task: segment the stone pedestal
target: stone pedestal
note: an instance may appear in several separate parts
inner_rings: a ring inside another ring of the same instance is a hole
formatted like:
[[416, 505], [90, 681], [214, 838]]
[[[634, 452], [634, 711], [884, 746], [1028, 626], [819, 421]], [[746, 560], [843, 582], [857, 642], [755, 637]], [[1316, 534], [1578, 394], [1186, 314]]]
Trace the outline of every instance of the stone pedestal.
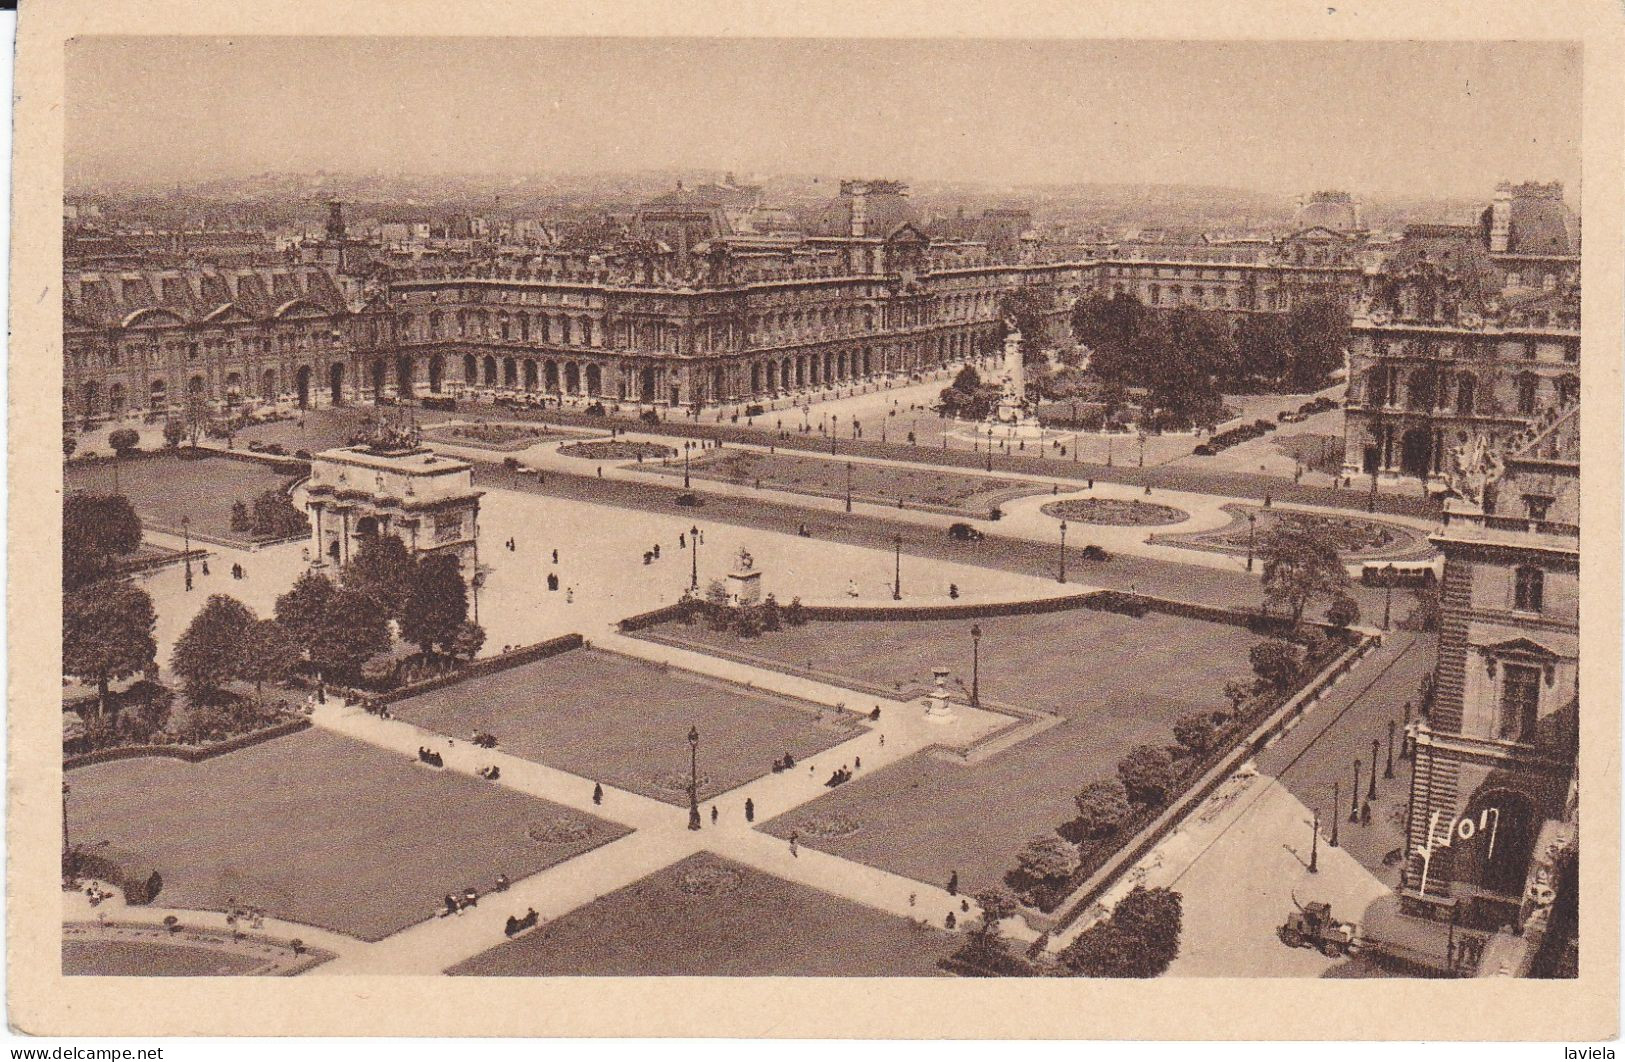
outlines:
[[924, 699], [926, 720], [933, 723], [942, 724], [954, 722], [957, 717], [953, 711], [946, 687], [949, 670], [944, 667], [937, 667], [933, 669], [934, 681], [934, 689]]
[[757, 570], [740, 570], [727, 573], [727, 583], [731, 599], [737, 605], [745, 606], [758, 604], [762, 598], [761, 585], [761, 572]]

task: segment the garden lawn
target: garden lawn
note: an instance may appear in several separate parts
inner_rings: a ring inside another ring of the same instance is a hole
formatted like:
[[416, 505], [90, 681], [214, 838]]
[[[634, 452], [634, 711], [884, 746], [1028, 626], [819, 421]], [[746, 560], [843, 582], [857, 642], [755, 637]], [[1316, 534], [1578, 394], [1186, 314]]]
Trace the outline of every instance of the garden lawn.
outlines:
[[460, 739], [479, 729], [496, 735], [504, 752], [678, 805], [686, 804], [691, 757], [686, 736], [691, 725], [699, 729], [699, 796], [703, 800], [770, 772], [772, 761], [788, 751], [798, 760], [855, 736], [858, 727], [851, 716], [703, 676], [592, 649], [582, 649], [489, 675], [473, 678], [390, 705], [396, 718]]
[[163, 878], [160, 907], [223, 910], [233, 902], [262, 907], [273, 916], [374, 941], [431, 916], [445, 894], [472, 886], [486, 892], [500, 873], [516, 881], [626, 833], [617, 825], [593, 819], [594, 834], [572, 844], [537, 843], [526, 831], [562, 816], [588, 817], [468, 776], [438, 771], [341, 736], [310, 729], [195, 764], [157, 757], [115, 761], [70, 771], [70, 836], [85, 848], [104, 841], [149, 860]]
[[[984, 518], [990, 508], [1016, 497], [1045, 492], [1041, 484], [924, 466], [895, 466], [856, 462], [852, 464], [852, 492], [856, 501], [895, 505], [900, 498], [907, 505], [934, 507]], [[690, 477], [753, 486], [759, 481], [763, 488], [844, 499], [847, 481], [847, 461], [788, 453], [766, 454], [754, 451], [725, 448], [706, 452], [689, 462]], [[638, 470], [681, 476], [684, 468], [675, 458], [668, 466], [639, 465]]]
[[233, 976], [246, 974], [265, 965], [262, 959], [248, 955], [231, 954], [220, 948], [150, 941], [64, 941], [62, 951], [62, 971], [64, 975], [113, 976]]
[[[1172, 723], [1187, 712], [1224, 706], [1223, 687], [1227, 679], [1250, 674], [1247, 653], [1260, 638], [1242, 628], [1150, 612], [1141, 618], [1082, 609], [1034, 616], [982, 618], [980, 690], [984, 706], [1012, 705], [1052, 712], [1063, 721], [978, 763], [964, 764], [925, 751], [875, 774], [861, 774], [854, 782], [775, 820], [765, 828], [780, 837], [798, 829], [805, 844], [939, 886], [957, 869], [966, 892], [999, 883], [1028, 839], [1050, 833], [1076, 815], [1072, 797], [1090, 780], [1115, 776], [1118, 759], [1137, 744], [1172, 745]], [[815, 623], [754, 639], [746, 651], [796, 667], [811, 659], [816, 668], [888, 687], [926, 682], [932, 665], [946, 665], [969, 686], [969, 619], [952, 621]], [[856, 833], [820, 839], [817, 823], [838, 814], [859, 822]], [[733, 638], [696, 627], [683, 629], [709, 639]]]
[[[247, 532], [232, 531], [230, 522], [233, 503], [241, 499], [252, 511], [254, 499], [264, 492], [280, 488], [292, 478], [265, 465], [222, 457], [183, 458], [173, 453], [125, 459], [118, 463], [117, 482], [119, 491], [129, 498], [144, 526], [182, 534], [181, 518], [189, 518], [192, 533], [250, 545], [255, 540]], [[112, 494], [116, 479], [111, 458], [91, 463], [74, 462], [65, 467], [66, 488]]]
[[953, 952], [962, 939], [702, 852], [569, 913], [517, 941], [507, 942], [449, 969], [448, 974], [480, 976], [944, 976], [936, 962]]

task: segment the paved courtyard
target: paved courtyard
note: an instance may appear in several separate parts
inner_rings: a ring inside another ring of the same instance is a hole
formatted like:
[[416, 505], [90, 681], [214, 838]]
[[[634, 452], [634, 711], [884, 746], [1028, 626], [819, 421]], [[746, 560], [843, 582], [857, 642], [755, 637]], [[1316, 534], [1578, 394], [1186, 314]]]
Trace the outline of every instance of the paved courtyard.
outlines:
[[477, 729], [497, 735], [504, 751], [653, 798], [686, 806], [691, 757], [686, 737], [691, 725], [699, 730], [700, 799], [704, 800], [769, 772], [772, 761], [787, 752], [801, 760], [859, 733], [852, 716], [687, 672], [594, 649], [582, 649], [464, 682], [399, 702], [390, 709], [397, 718], [454, 737], [463, 738]]

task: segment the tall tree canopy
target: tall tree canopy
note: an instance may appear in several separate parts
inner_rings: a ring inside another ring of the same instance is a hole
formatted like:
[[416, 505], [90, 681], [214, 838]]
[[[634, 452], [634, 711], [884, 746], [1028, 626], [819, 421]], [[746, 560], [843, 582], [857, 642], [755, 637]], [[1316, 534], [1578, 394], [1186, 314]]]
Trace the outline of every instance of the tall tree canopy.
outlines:
[[377, 598], [367, 591], [346, 587], [338, 590], [327, 604], [310, 652], [311, 661], [326, 674], [350, 678], [358, 676], [363, 662], [368, 658], [387, 649], [390, 644], [388, 620]]
[[1259, 556], [1263, 564], [1262, 583], [1269, 608], [1281, 608], [1289, 614], [1294, 625], [1300, 622], [1307, 607], [1312, 601], [1342, 596], [1348, 585], [1348, 576], [1333, 544], [1322, 534], [1310, 528], [1286, 521], [1278, 522], [1260, 538]]
[[467, 591], [457, 558], [449, 553], [427, 554], [418, 561], [416, 574], [412, 581], [406, 608], [401, 621], [401, 634], [404, 639], [418, 644], [423, 653], [428, 654], [438, 645], [444, 651], [451, 652], [459, 628], [468, 615]]
[[172, 652], [171, 666], [184, 682], [189, 695], [195, 702], [206, 704], [218, 701], [226, 685], [240, 676], [245, 640], [249, 630], [257, 621], [253, 611], [241, 602], [227, 595], [216, 594], [211, 596], [176, 643]]
[[63, 601], [63, 673], [98, 685], [100, 715], [106, 716], [109, 683], [141, 673], [153, 664], [156, 655], [155, 614], [151, 597], [142, 588], [116, 581], [68, 592]]
[[277, 598], [275, 605], [275, 616], [302, 651], [311, 653], [324, 629], [327, 610], [338, 589], [330, 579], [315, 571], [307, 570], [298, 577], [291, 589]]
[[127, 497], [119, 495], [78, 492], [68, 496], [63, 505], [63, 569], [65, 590], [80, 587], [106, 576], [110, 571], [117, 557], [131, 553], [140, 545], [142, 534], [140, 521]]
[[416, 562], [402, 540], [394, 535], [378, 534], [366, 538], [342, 571], [341, 580], [344, 587], [370, 594], [378, 601], [388, 619], [399, 619], [404, 614], [416, 570]]

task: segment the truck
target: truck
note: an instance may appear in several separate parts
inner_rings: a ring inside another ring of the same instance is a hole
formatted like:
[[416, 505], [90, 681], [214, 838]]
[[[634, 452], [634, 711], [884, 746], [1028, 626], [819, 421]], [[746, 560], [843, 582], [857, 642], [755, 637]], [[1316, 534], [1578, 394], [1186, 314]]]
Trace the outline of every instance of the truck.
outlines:
[[1312, 902], [1291, 913], [1280, 930], [1281, 939], [1290, 947], [1309, 947], [1317, 949], [1330, 958], [1340, 958], [1354, 951], [1359, 941], [1359, 926], [1354, 923], [1337, 921], [1332, 916], [1330, 904], [1325, 902]]

